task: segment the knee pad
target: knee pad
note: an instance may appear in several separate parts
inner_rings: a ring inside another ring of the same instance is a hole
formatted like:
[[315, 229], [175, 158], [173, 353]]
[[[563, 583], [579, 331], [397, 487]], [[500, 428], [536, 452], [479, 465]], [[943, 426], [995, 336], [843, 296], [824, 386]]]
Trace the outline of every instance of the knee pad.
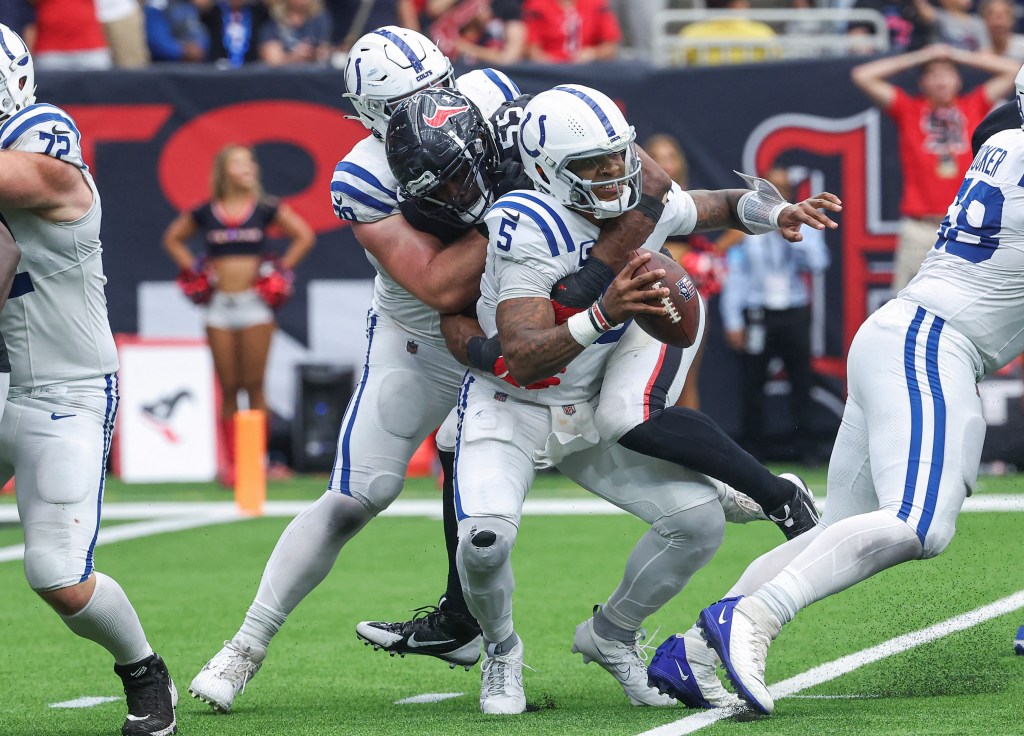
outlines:
[[508, 521], [494, 517], [471, 517], [459, 523], [459, 543], [458, 552], [468, 573], [484, 573], [492, 571], [500, 567], [508, 560], [517, 535], [517, 527]]
[[721, 504], [716, 501], [709, 501], [698, 506], [666, 513], [652, 523], [652, 529], [662, 537], [673, 547], [684, 547], [693, 550], [694, 555], [706, 557], [709, 561], [724, 540], [725, 516]]
[[361, 499], [330, 491], [326, 491], [311, 507], [301, 513], [322, 514], [327, 515], [330, 520], [331, 533], [338, 536], [351, 536], [377, 515], [378, 511], [368, 505]]
[[941, 524], [935, 523], [929, 530], [925, 538], [923, 545], [922, 559], [928, 559], [939, 555], [948, 547], [955, 533], [955, 523], [952, 519], [949, 523]]
[[86, 567], [85, 559], [72, 554], [75, 544], [71, 530], [65, 525], [57, 524], [37, 525], [25, 530], [26, 545], [24, 559], [24, 570], [27, 582], [36, 593], [56, 590], [80, 583]]

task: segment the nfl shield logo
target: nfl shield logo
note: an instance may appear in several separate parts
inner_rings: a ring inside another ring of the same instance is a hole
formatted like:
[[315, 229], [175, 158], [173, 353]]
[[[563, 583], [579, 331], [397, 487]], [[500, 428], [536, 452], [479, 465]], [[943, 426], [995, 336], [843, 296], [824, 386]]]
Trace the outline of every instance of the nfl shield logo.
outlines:
[[696, 288], [688, 274], [676, 282], [677, 288], [684, 301], [689, 302], [696, 294]]
[[418, 344], [412, 340], [407, 341], [406, 349], [408, 353], [415, 355], [418, 351]]
[[576, 413], [576, 409], [575, 405], [563, 405], [562, 409], [566, 416], [572, 416]]

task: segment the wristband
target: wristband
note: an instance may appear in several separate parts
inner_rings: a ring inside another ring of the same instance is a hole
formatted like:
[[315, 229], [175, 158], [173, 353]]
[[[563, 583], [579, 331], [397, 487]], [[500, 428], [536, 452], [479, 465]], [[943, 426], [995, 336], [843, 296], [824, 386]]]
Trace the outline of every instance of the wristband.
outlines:
[[573, 338], [580, 344], [586, 347], [594, 343], [604, 334], [617, 326], [607, 315], [599, 300], [586, 310], [570, 317], [566, 323]]
[[653, 196], [642, 192], [635, 209], [656, 224], [659, 222], [664, 212], [665, 206], [664, 202]]
[[496, 362], [501, 355], [501, 346], [498, 337], [485, 338], [481, 336], [474, 336], [467, 342], [467, 355], [470, 366], [486, 373], [492, 373]]

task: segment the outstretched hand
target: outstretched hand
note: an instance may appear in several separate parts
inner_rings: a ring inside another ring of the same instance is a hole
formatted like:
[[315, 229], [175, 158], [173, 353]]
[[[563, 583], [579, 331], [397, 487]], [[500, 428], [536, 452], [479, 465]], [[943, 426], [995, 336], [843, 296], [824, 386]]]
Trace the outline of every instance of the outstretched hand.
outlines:
[[800, 231], [802, 225], [808, 225], [818, 230], [838, 228], [838, 224], [829, 217], [827, 213], [832, 212], [837, 213], [842, 211], [842, 202], [837, 196], [828, 192], [824, 192], [798, 203], [789, 206], [782, 210], [778, 218], [780, 232], [788, 242], [800, 242], [803, 238]]

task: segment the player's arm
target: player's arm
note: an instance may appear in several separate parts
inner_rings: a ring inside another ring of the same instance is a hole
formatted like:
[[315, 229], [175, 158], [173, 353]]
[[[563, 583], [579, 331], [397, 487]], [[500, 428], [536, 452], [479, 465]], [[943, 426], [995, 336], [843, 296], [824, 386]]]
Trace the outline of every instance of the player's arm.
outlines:
[[656, 269], [636, 277], [632, 275], [639, 266], [650, 259], [650, 252], [645, 252], [630, 260], [604, 293], [590, 308], [571, 317], [564, 324], [556, 324], [554, 309], [549, 299], [541, 297], [523, 297], [504, 299], [497, 306], [496, 321], [506, 363], [513, 378], [522, 386], [557, 374], [587, 347], [595, 342], [607, 331], [639, 314], [664, 315], [664, 308], [649, 301], [668, 295], [668, 288], [648, 289], [651, 284], [666, 275], [664, 269]]
[[456, 313], [473, 303], [479, 295], [479, 285], [484, 266], [487, 239], [474, 230], [446, 246], [437, 238], [415, 229], [401, 215], [394, 215], [372, 223], [353, 223], [353, 230], [361, 245], [370, 252], [392, 278], [419, 300], [441, 313]]
[[70, 222], [83, 216], [92, 205], [92, 191], [76, 166], [45, 154], [14, 150], [0, 151], [0, 206], [35, 211], [48, 220], [54, 222]]
[[551, 296], [562, 306], [572, 310], [585, 307], [598, 298], [628, 258], [630, 252], [640, 247], [652, 234], [664, 211], [664, 200], [672, 186], [672, 180], [664, 170], [640, 148], [636, 147], [642, 166], [643, 171], [640, 202], [636, 207], [604, 223], [599, 237], [582, 269], [560, 280]]
[[0, 221], [0, 311], [2, 311], [6, 303], [17, 268], [20, 259], [21, 251], [9, 229]]
[[801, 225], [808, 225], [818, 230], [833, 229], [839, 226], [822, 209], [832, 212], [840, 212], [842, 208], [841, 200], [834, 194], [824, 192], [796, 204], [787, 203], [779, 197], [777, 204], [779, 211], [770, 214], [777, 222], [770, 220], [756, 222], [741, 212], [741, 200], [747, 195], [757, 194], [747, 189], [725, 189], [721, 190], [692, 190], [688, 192], [697, 208], [697, 217], [693, 232], [727, 228], [739, 230], [751, 234], [761, 233], [776, 229], [790, 242], [798, 242], [803, 239], [800, 231]]
[[195, 257], [188, 245], [187, 241], [197, 232], [198, 226], [191, 212], [185, 211], [180, 213], [166, 228], [163, 238], [163, 248], [181, 270], [191, 269], [195, 261]]
[[273, 221], [291, 241], [286, 251], [281, 257], [280, 262], [281, 267], [290, 271], [294, 269], [308, 254], [315, 244], [315, 234], [308, 224], [295, 210], [285, 203], [281, 203], [278, 207]]

